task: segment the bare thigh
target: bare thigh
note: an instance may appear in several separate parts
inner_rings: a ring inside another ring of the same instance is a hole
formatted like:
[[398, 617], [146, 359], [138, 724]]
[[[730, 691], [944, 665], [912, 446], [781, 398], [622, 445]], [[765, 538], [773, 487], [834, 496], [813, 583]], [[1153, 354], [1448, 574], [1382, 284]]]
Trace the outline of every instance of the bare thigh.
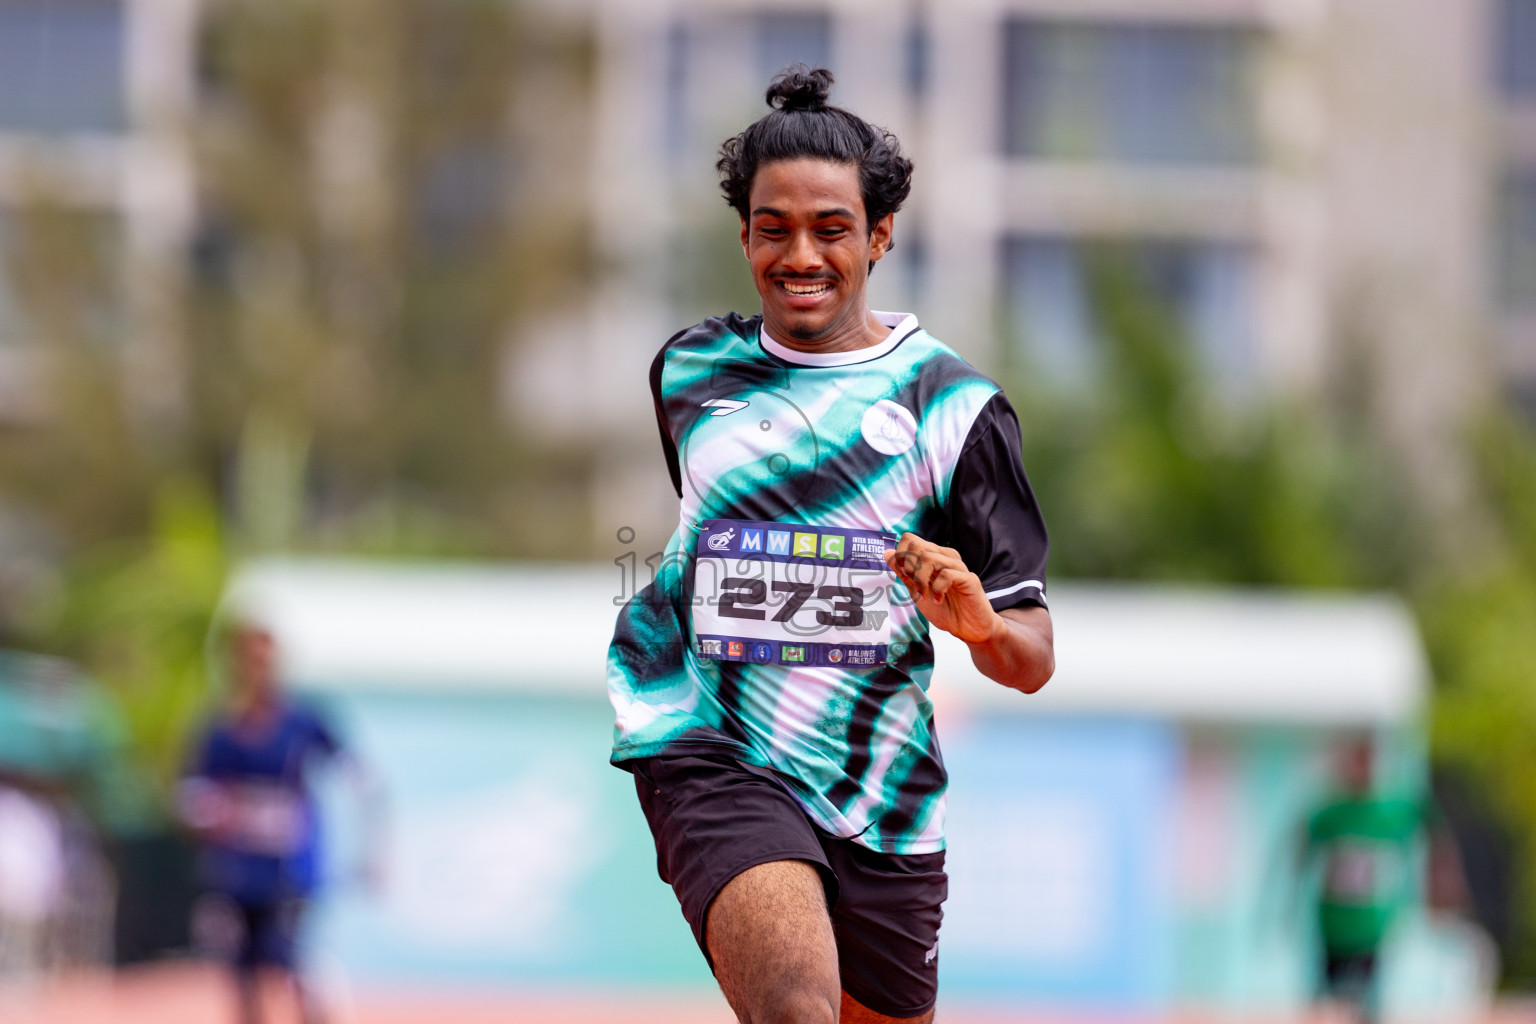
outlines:
[[783, 860], [753, 866], [728, 882], [710, 906], [705, 933], [717, 980], [741, 1024], [835, 1024], [841, 1002], [836, 947], [821, 878], [816, 868], [805, 861]]
[[892, 1018], [865, 1007], [840, 989], [835, 942], [820, 874], [805, 861], [787, 860], [755, 866], [730, 881], [711, 904], [705, 931], [718, 983], [741, 1024], [807, 1024], [839, 1021], [843, 1024], [930, 1024], [934, 1011], [912, 1018]]

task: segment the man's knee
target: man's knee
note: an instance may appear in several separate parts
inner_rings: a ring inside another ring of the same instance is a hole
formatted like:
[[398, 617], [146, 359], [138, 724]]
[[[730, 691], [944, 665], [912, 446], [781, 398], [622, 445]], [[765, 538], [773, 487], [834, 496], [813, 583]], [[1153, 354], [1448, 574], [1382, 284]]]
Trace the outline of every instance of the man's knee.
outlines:
[[751, 1020], [745, 1024], [837, 1024], [836, 1005], [819, 986], [803, 983], [793, 983], [781, 986], [760, 996], [755, 1006], [750, 1008]]

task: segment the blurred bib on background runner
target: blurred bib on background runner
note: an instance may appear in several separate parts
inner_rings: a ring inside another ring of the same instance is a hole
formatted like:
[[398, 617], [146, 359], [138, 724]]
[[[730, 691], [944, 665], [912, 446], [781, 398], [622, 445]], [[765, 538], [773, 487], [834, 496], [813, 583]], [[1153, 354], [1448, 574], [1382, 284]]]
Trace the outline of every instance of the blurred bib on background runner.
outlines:
[[895, 578], [884, 561], [883, 552], [896, 546], [896, 536], [884, 532], [783, 523], [712, 519], [702, 522], [696, 547], [693, 618], [695, 654], [706, 659], [798, 666], [815, 665], [854, 669], [884, 665], [891, 634], [890, 609]]
[[307, 817], [300, 795], [287, 786], [256, 782], [222, 783], [228, 814], [226, 844], [244, 852], [269, 856], [289, 856], [298, 850], [307, 838]]

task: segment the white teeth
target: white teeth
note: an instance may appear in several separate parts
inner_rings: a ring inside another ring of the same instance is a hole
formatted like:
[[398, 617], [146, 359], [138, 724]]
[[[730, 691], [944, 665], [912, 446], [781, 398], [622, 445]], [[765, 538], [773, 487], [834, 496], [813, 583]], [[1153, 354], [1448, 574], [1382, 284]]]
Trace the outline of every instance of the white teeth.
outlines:
[[801, 296], [809, 296], [821, 294], [830, 289], [830, 284], [824, 283], [809, 285], [798, 286], [783, 282], [784, 289], [792, 295]]

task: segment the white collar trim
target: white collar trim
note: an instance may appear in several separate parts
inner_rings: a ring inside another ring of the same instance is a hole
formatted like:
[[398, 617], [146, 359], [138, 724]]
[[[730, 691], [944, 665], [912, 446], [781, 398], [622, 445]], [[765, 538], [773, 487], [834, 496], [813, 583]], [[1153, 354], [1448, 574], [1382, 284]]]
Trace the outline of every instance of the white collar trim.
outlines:
[[776, 341], [761, 326], [759, 332], [760, 344], [766, 352], [785, 362], [812, 367], [830, 367], [856, 364], [875, 360], [887, 354], [919, 327], [916, 317], [911, 313], [871, 311], [882, 324], [892, 328], [891, 333], [877, 345], [852, 350], [826, 353], [811, 353], [788, 347]]

